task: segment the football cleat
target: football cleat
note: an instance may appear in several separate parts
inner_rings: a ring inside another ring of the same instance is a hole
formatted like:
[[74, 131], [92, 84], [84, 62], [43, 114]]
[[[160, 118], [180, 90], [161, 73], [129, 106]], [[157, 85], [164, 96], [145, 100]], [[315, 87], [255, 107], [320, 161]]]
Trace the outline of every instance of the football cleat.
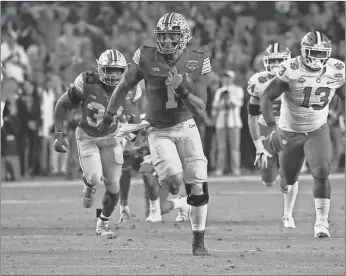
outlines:
[[189, 219], [191, 210], [191, 206], [187, 204], [187, 197], [183, 197], [179, 196], [178, 199], [182, 201], [181, 208], [178, 209], [178, 211], [176, 219], [177, 222], [181, 222], [185, 221]]
[[130, 208], [128, 206], [124, 206], [120, 205], [120, 218], [118, 222], [119, 223], [123, 223], [127, 222], [130, 218]]
[[149, 216], [146, 218], [146, 222], [160, 222], [162, 220], [161, 211], [150, 210]]
[[96, 234], [100, 236], [109, 237], [113, 237], [114, 235], [114, 233], [110, 230], [109, 225], [109, 221], [104, 221], [99, 218], [97, 222], [96, 230]]
[[[82, 198], [83, 204], [85, 208], [89, 208], [93, 205], [94, 197], [96, 193], [96, 189], [94, 187], [84, 184], [83, 191], [83, 196]], [[86, 180], [84, 176], [83, 177], [84, 182], [86, 182]]]
[[282, 219], [284, 228], [291, 228], [295, 229], [296, 227], [295, 222], [293, 218], [294, 217], [287, 217], [283, 216]]
[[204, 236], [205, 232], [203, 231], [193, 231], [193, 237], [192, 248], [192, 252], [194, 256], [209, 256], [211, 255], [205, 247], [204, 242]]
[[329, 226], [329, 225], [328, 221], [316, 221], [314, 227], [314, 237], [317, 238], [321, 238], [330, 237]]

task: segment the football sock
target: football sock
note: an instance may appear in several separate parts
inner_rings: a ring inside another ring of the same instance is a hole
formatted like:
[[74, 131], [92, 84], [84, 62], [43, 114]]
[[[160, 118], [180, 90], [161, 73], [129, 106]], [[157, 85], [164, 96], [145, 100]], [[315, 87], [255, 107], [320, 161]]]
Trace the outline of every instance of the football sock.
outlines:
[[192, 228], [192, 231], [204, 231], [206, 222], [208, 205], [207, 204], [199, 207], [192, 206], [191, 209], [190, 219]]
[[120, 204], [123, 206], [127, 206], [128, 204], [128, 198], [131, 180], [132, 176], [131, 167], [123, 170], [122, 171], [119, 183], [120, 189]]
[[102, 212], [100, 217], [102, 220], [102, 216], [105, 218], [109, 218], [114, 210], [115, 207], [118, 201], [119, 196], [119, 192], [115, 194], [110, 193], [107, 191], [106, 191], [103, 198], [102, 202], [103, 206]]
[[316, 221], [328, 221], [329, 210], [330, 206], [330, 199], [324, 198], [316, 198], [314, 199], [315, 203]]
[[292, 217], [293, 211], [293, 210], [298, 192], [298, 181], [292, 185], [287, 194], [283, 194], [284, 200], [284, 216], [287, 217]]
[[153, 210], [156, 212], [158, 212], [159, 211], [160, 213], [160, 202], [159, 198], [155, 200], [149, 200], [150, 210], [150, 211]]

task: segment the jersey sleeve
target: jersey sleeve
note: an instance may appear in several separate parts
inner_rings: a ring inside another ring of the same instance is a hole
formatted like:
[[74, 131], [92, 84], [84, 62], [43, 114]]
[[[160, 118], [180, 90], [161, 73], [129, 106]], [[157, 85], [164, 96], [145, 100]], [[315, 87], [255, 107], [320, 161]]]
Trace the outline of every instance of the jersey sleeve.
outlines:
[[259, 90], [258, 79], [258, 78], [257, 74], [254, 74], [249, 80], [248, 82], [247, 91], [249, 94], [250, 95], [256, 98], [260, 99], [261, 94]]
[[341, 87], [345, 82], [345, 63], [339, 60], [335, 59], [331, 59], [332, 68], [333, 68], [332, 74], [331, 78], [332, 77], [335, 83], [335, 87], [336, 89]]
[[201, 74], [202, 75], [204, 75], [210, 73], [212, 69], [211, 66], [210, 59], [207, 55], [206, 57], [204, 57], [202, 65]]
[[140, 65], [141, 51], [142, 47], [141, 47], [137, 49], [132, 59], [135, 64], [139, 66]]
[[81, 74], [77, 76], [74, 82], [70, 84], [68, 91], [68, 95], [72, 103], [77, 103], [83, 100], [84, 100], [84, 75], [82, 72]]
[[299, 74], [300, 70], [298, 61], [295, 59], [290, 59], [286, 60], [280, 64], [279, 69], [276, 74], [276, 77], [282, 81], [287, 83], [295, 79], [296, 79]]

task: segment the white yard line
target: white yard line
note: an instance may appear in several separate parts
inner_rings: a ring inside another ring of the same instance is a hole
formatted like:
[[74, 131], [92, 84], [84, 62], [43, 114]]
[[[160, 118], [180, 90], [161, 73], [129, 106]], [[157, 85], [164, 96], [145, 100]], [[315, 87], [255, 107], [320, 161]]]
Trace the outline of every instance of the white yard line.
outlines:
[[[38, 187], [52, 188], [61, 187], [74, 187], [83, 185], [81, 180], [75, 180], [71, 181], [65, 180], [47, 180], [43, 179], [39, 181], [32, 180], [34, 181], [13, 182], [9, 182], [1, 183], [1, 188], [13, 188]], [[252, 175], [248, 176], [235, 177], [231, 176], [217, 177], [212, 176], [208, 178], [208, 182], [212, 184], [213, 183], [243, 182], [256, 181], [260, 182], [260, 175]], [[334, 174], [330, 176], [330, 180], [345, 180], [345, 174]], [[133, 178], [131, 184], [134, 185], [139, 185], [143, 183], [142, 179], [138, 178]], [[298, 178], [301, 180], [312, 180], [312, 175], [302, 175]]]

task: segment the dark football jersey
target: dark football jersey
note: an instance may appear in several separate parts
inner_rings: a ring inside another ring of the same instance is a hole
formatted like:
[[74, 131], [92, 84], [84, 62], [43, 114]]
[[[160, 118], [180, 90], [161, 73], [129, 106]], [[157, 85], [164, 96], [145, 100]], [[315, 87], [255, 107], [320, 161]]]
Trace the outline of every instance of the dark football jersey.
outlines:
[[[70, 90], [72, 89], [76, 95], [81, 101], [82, 112], [82, 116], [79, 122], [79, 126], [89, 135], [95, 137], [100, 137], [108, 135], [99, 131], [96, 127], [98, 121], [104, 116], [110, 97], [107, 93], [102, 83], [99, 79], [98, 74], [93, 72], [83, 72], [76, 78], [74, 82], [71, 86]], [[110, 133], [116, 130], [116, 121], [112, 125]]]
[[138, 49], [134, 55], [133, 60], [139, 66], [145, 81], [145, 87], [147, 102], [146, 112], [147, 116], [146, 119], [152, 126], [160, 128], [169, 127], [192, 118], [192, 114], [188, 109], [180, 98], [176, 96], [173, 90], [165, 83], [168, 76], [168, 72], [172, 70], [173, 66], [177, 68], [178, 73], [182, 75], [188, 73], [193, 80], [195, 76], [207, 74], [211, 71], [211, 67], [209, 58], [206, 54], [194, 50], [188, 47], [184, 51], [176, 63], [171, 67], [164, 59], [162, 55], [157, 51], [156, 47], [143, 46]]

